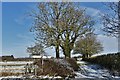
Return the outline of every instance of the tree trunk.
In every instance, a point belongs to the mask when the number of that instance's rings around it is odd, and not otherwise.
[[[59,46],[56,46],[56,58],[57,58],[61,57],[59,55]]]
[[[71,58],[70,50],[68,49],[67,51],[66,49],[64,53],[66,54],[65,58]]]
[[[69,47],[70,46],[63,46],[66,48],[63,48],[63,53],[65,56],[65,58],[71,58],[71,51]]]
[[[56,47],[56,58],[57,58],[61,57],[59,55],[59,48],[60,44],[59,39],[59,35],[58,35],[57,39],[56,42],[57,40]]]
[[[71,55],[70,51],[71,53],[70,47],[70,43],[69,36],[69,32],[67,30],[66,42],[65,40],[64,50],[65,58],[71,58],[71,56],[70,53]]]
[[[64,55],[65,55],[65,58],[71,58],[71,50],[72,50],[74,45],[73,44],[73,43],[66,42],[64,46],[62,47]]]
[[[83,54],[82,58],[85,59],[89,57],[89,54]]]

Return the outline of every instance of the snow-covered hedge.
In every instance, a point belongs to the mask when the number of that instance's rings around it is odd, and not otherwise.
[[[114,72],[115,71],[119,72],[119,76],[120,74],[120,53],[110,53],[112,54],[103,55],[90,58],[86,59],[85,60],[92,63],[96,63],[101,65],[109,69],[111,69],[109,70]]]

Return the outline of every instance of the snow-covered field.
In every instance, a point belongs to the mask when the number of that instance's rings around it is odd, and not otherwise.
[[[4,78],[5,80],[10,78],[12,80],[19,80],[20,79],[21,80],[21,79],[26,80],[25,77],[21,76],[9,76],[5,77],[0,77],[0,80]],[[43,79],[59,79],[63,77],[59,76],[39,76],[36,78]],[[35,79],[35,76],[30,76],[29,78],[31,79]],[[26,79],[28,80],[30,79]],[[19,78],[19,79],[18,79],[18,78]]]
[[[8,76],[4,77],[5,76],[1,77],[0,76],[0,80],[4,78],[22,78],[22,76]]]
[[[102,78],[100,79],[104,78],[102,79],[108,79],[112,80],[115,79],[120,80],[120,76],[113,76],[110,71],[100,66],[95,64],[91,64],[87,63],[85,65],[85,62],[81,61],[78,62],[80,63],[84,63],[84,64],[80,66],[80,70],[76,72],[75,72],[77,76],[75,77],[78,78]]]
[[[0,62],[0,66],[9,65],[24,65],[28,63],[28,64],[32,64],[34,62],[32,61],[9,61],[5,62]]]

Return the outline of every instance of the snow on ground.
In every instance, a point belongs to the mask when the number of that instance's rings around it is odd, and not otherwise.
[[[34,62],[32,61],[9,61],[5,62],[0,62],[0,66],[7,65],[24,65],[28,63],[28,64],[32,64]]]
[[[92,64],[82,61],[78,60],[80,61],[77,61],[77,63],[81,64],[80,67],[79,71],[76,71],[75,74],[78,75],[74,77],[77,78],[86,78],[91,79],[96,78],[100,79],[98,78],[102,79],[100,78],[104,79],[102,78],[109,80],[107,79],[112,80],[120,80],[120,76],[113,76],[110,71],[98,65],[94,64]],[[47,78],[51,79],[56,78],[63,78],[59,76],[56,77],[47,75],[45,76],[40,76],[38,77],[43,79]],[[0,77],[0,79],[5,78],[25,78],[22,76],[9,76],[5,77]],[[61,64],[68,66],[70,65],[66,62],[60,59],[58,61],[56,58],[55,62],[61,62]],[[34,76],[31,76],[32,79]]]
[[[82,56],[82,55],[78,53],[79,54],[71,54],[71,57],[77,57]]]
[[[75,72],[77,76],[75,77],[78,78],[99,78],[112,79],[119,79],[120,80],[120,76],[114,76],[109,73],[111,72],[106,69],[98,65],[94,64],[86,63],[86,65],[85,62],[81,61],[78,62],[80,63],[84,63],[83,65],[80,65],[80,70],[77,72]]]
[[[80,72],[75,72],[75,74],[78,75],[74,77],[76,78],[95,78],[93,77],[89,77],[85,75],[84,75],[79,71]]]
[[[66,60],[62,59],[54,59],[55,62],[60,64],[71,70],[74,70],[69,66],[71,66]]]
[[[77,64],[88,64],[84,61],[77,61]]]
[[[23,76],[2,76],[4,77],[0,77],[0,80],[4,78],[21,78]]]
[[[45,76],[37,76],[37,78],[44,79],[48,79],[46,78],[53,79],[59,79],[63,77],[59,76],[51,76],[47,75]],[[0,80],[4,78],[5,79],[13,78],[10,80],[14,79],[12,80],[17,80],[17,78],[19,78],[25,80],[26,77],[22,76],[8,76],[4,77],[0,77]],[[35,76],[33,75],[29,76],[26,78],[35,79]]]
[[[46,78],[53,79],[54,77],[54,79],[58,78],[56,79],[61,78],[63,77],[59,76],[52,76],[46,75],[48,76],[39,76],[39,78],[45,79]]]

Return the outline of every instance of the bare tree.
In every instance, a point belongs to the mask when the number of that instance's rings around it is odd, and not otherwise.
[[[108,34],[107,35],[115,36],[114,37],[118,38],[118,52],[120,52],[120,1],[118,2],[108,3],[107,5],[110,11],[110,12],[106,14],[103,16],[102,17],[103,22],[104,26],[103,31],[104,31]]]
[[[77,6],[72,5],[66,10],[67,11],[65,16],[64,14],[64,16],[62,22],[63,31],[64,31],[62,35],[60,36],[61,40],[61,44],[60,45],[63,50],[63,52],[65,56],[65,57],[69,57],[70,59],[71,55],[71,51],[73,50],[74,46],[75,43],[77,38],[90,31],[94,28],[91,27],[94,25],[94,21],[91,20],[90,16],[88,16],[86,15],[84,10],[80,10],[82,9],[75,7]]]
[[[77,7],[79,6],[75,4],[77,3],[71,3],[56,2],[52,3],[39,3],[38,6],[38,11],[33,11],[33,15],[35,20],[35,23],[32,29],[34,31],[36,35],[36,39],[37,41],[42,43],[48,46],[54,46],[56,50],[56,58],[59,58],[59,47],[61,47],[65,56],[67,57],[71,57],[70,54],[71,54],[71,50],[74,48],[74,44],[77,38],[82,35],[91,30],[92,30],[92,25],[93,27],[94,23],[91,19],[89,15],[88,17],[85,13],[85,10],[81,10],[81,9]]]
[[[110,2],[112,3],[108,3],[106,4],[109,10],[109,12],[103,15],[102,14],[102,18],[104,26],[103,31],[104,31],[108,34],[106,35],[109,35],[113,36],[118,37],[120,33],[120,2]]]
[[[30,53],[32,54],[30,55],[38,55],[45,54],[44,49],[44,47],[40,44],[37,43],[33,46],[31,46],[27,48],[27,52]]]
[[[36,38],[35,39],[39,42],[44,44],[48,47],[51,46],[55,46],[56,52],[56,58],[59,58],[59,47],[60,43],[59,39],[62,31],[59,29],[59,24],[58,20],[60,19],[60,16],[62,16],[62,12],[60,12],[64,9],[66,9],[66,7],[68,4],[65,5],[64,3],[59,3],[61,4],[57,3],[39,3],[38,6],[38,13],[37,11],[33,11],[33,14],[32,14],[35,20],[35,23],[33,27],[32,28],[32,29],[35,33],[36,34]]]

